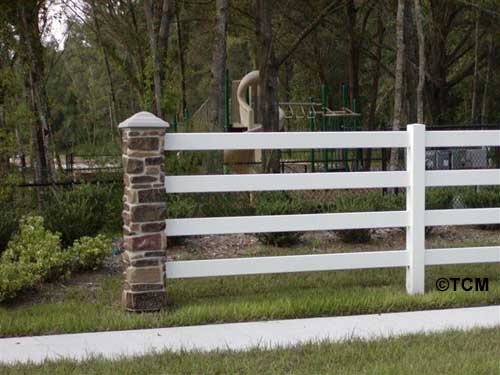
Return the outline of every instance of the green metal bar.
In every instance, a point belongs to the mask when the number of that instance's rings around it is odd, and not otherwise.
[[[322,116],[321,127],[321,131],[326,131],[326,123],[327,117],[326,119],[327,97],[327,88],[326,84],[322,84],[321,89],[321,104]],[[326,149],[323,149],[322,155],[323,161],[323,168],[326,172],[328,170],[327,151]]]
[[[359,149],[357,149],[353,152],[355,152],[354,161],[354,170],[357,171],[359,170]],[[353,125],[353,129],[356,131],[358,131],[358,124],[357,117],[353,117],[352,119]],[[357,106],[357,102],[356,98],[353,98],[352,103],[352,109],[356,114]]]
[[[173,132],[176,133],[177,133],[177,114],[175,114],[173,120]]]
[[[333,159],[334,159],[333,163],[333,167],[336,169],[338,169],[338,161],[340,158],[339,151],[341,150],[337,149],[334,149],[333,152]],[[335,117],[332,117],[332,125],[333,131],[338,131],[338,123]]]
[[[347,107],[347,87],[344,83],[341,86],[341,99],[342,107],[345,108]],[[342,152],[344,164],[344,168],[346,171],[349,170],[348,160],[347,162],[349,152],[347,149],[343,149]],[[346,120],[345,116],[342,116],[341,124],[341,128],[344,132],[347,128]]]
[[[184,109],[183,118],[183,124],[186,129],[189,121],[189,113],[187,108]]]
[[[342,88],[341,86],[342,92],[342,105],[345,109],[347,106],[347,86],[346,84],[342,84]]]
[[[311,111],[309,111],[308,119],[309,127],[310,131],[313,132],[315,131],[315,123],[314,113]],[[315,150],[313,149],[310,150],[311,167],[311,171],[314,172],[315,172]]]
[[[224,84],[224,132],[229,132],[230,126],[230,120],[229,101],[229,94],[230,90],[229,85],[229,70],[226,69],[225,73]]]

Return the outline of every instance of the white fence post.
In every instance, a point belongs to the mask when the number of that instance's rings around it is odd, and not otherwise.
[[[406,272],[406,289],[409,294],[413,294],[424,293],[425,281],[425,183],[425,125],[417,124],[412,124],[407,126],[409,141],[406,160],[409,183],[406,192],[406,206],[408,217],[408,225],[406,229],[406,244],[409,255],[408,266]]]

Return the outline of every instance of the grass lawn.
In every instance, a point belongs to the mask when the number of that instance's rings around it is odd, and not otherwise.
[[[459,332],[453,331],[439,334],[425,335],[415,335],[369,342],[356,340],[344,343],[320,343],[303,345],[291,348],[270,350],[255,349],[247,352],[175,353],[152,354],[142,357],[112,361],[98,358],[81,363],[68,361],[48,362],[41,365],[19,365],[8,367],[0,367],[0,371],[3,375],[36,374],[58,375],[79,374],[118,374],[123,375],[144,374],[326,374],[361,375],[366,374],[384,375],[427,374],[454,375],[462,374],[479,375],[491,375],[500,373],[500,360],[498,356],[500,349],[500,328]]]
[[[416,296],[407,295],[405,289],[405,272],[403,268],[264,275],[217,278],[168,280],[169,307],[165,310],[157,313],[139,314],[125,312],[120,304],[123,277],[121,272],[104,272],[76,275],[64,283],[45,284],[42,288],[17,299],[12,303],[0,305],[0,337],[145,328],[261,320],[390,312],[496,304],[500,304],[500,264],[486,264],[426,267],[426,294]],[[449,291],[441,292],[436,290],[435,283],[439,277],[489,277],[489,290],[482,292]],[[316,247],[312,242],[306,246],[282,249],[258,246],[246,250],[244,255],[253,256],[352,251],[352,248]],[[490,246],[499,244],[498,232],[481,231],[479,238],[468,240],[461,239],[459,245],[437,235],[432,236],[426,247],[469,246]],[[374,240],[370,246],[377,248],[388,247],[388,241],[382,244]],[[180,254],[179,258],[200,257],[192,254]],[[400,248],[400,238],[389,247]],[[318,245],[325,245],[325,241],[318,241]]]

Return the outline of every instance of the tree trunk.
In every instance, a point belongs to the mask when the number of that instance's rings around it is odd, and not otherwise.
[[[263,131],[271,132],[275,132],[279,131],[279,117],[277,96],[278,82],[278,72],[279,66],[275,54],[273,43],[272,18],[273,2],[268,0],[256,0],[256,23],[257,57],[260,75],[260,86],[259,117],[262,123]],[[279,150],[265,150],[262,154],[262,165],[265,173],[280,173],[280,167]]]
[[[404,34],[404,24],[405,0],[398,0],[396,27],[396,39],[397,47],[395,71],[394,94],[394,100],[393,119],[392,130],[397,131],[401,129],[401,125],[403,105],[402,98],[403,100],[403,76],[405,55]],[[399,162],[398,149],[391,149],[389,170],[397,170]]]
[[[404,32],[404,51],[405,57],[403,79],[403,90],[406,110],[403,110],[401,123],[404,124],[413,123],[417,121],[417,97],[415,88],[418,84],[418,74],[416,61],[418,60],[417,35],[415,28],[415,20],[414,7],[411,0],[405,0]]]
[[[358,113],[360,109],[359,94],[359,65],[360,59],[358,41],[356,30],[356,13],[357,11],[355,7],[354,0],[350,0],[346,2],[348,37],[349,61],[348,67],[349,81],[349,101],[351,107],[354,99],[358,100]]]
[[[20,40],[22,48],[22,55],[21,57],[24,68],[24,79],[26,100],[31,113],[31,146],[32,150],[31,163],[34,169],[34,175],[35,181],[44,184],[48,182],[52,172],[50,168],[50,157],[48,144],[47,106],[43,101],[47,98],[43,94],[43,81],[44,68],[43,47],[41,41],[41,36],[39,26],[39,4],[32,4],[20,2],[17,6],[20,30]],[[39,206],[41,207],[45,204],[45,200],[43,188],[41,187],[37,189]]]
[[[477,117],[477,97],[478,85],[479,71],[478,67],[479,43],[479,14],[476,10],[475,34],[474,62],[473,84],[472,91],[471,108],[471,112],[470,123],[472,124],[476,123]]]
[[[95,1],[91,1],[92,16],[95,28],[96,39],[101,51],[105,65],[105,68],[108,81],[109,97],[108,99],[109,103],[109,112],[110,128],[111,142],[114,143],[114,137],[115,129],[117,125],[116,104],[116,97],[112,75],[107,51],[104,47],[102,40],[100,23],[96,14]]]
[[[156,116],[162,117],[161,100],[161,79],[160,75],[161,67],[160,57],[158,53],[157,35],[155,29],[152,6],[152,0],[144,0],[144,8],[146,21],[149,40],[149,44],[152,63],[153,71],[153,111]]]
[[[213,49],[211,70],[212,76],[211,85],[209,91],[209,123],[211,127],[210,131],[217,132],[224,132],[224,126],[225,117],[224,104],[225,78],[227,54],[226,49],[227,17],[228,19],[228,0],[216,0],[216,20],[214,45]],[[211,152],[209,159],[209,172],[221,172],[223,163],[223,156],[221,152]]]
[[[425,73],[426,69],[425,67],[426,63],[425,56],[425,40],[423,27],[422,20],[422,16],[420,4],[420,0],[414,0],[415,14],[415,21],[418,39],[418,75],[417,98],[417,122],[424,125],[424,111],[423,94],[425,82]]]
[[[178,49],[178,54],[179,64],[181,76],[181,111],[183,116],[186,111],[187,107],[186,90],[186,86],[185,63],[184,59],[185,53],[185,43],[184,43],[182,30],[179,13],[179,9],[177,8],[175,13],[177,29]]]
[[[380,8],[379,8],[377,20],[377,42],[375,56],[375,60],[372,84],[370,96],[370,107],[367,122],[367,130],[371,131],[375,130],[376,114],[377,105],[379,93],[379,87],[382,57],[382,47],[384,39],[385,28]],[[366,149],[366,170],[371,170],[371,163],[372,149]]]
[[[489,42],[488,58],[485,77],[482,102],[481,117],[481,124],[485,124],[488,120],[488,105],[489,99],[488,94],[489,86],[491,78],[491,74],[493,59],[493,50],[494,52],[493,43],[493,38],[491,35]]]

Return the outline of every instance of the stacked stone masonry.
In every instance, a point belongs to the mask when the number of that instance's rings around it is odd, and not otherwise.
[[[158,310],[166,305],[166,294],[164,272],[164,265],[166,258],[166,239],[165,232],[166,202],[163,167],[164,163],[164,141],[165,129],[159,128],[126,128],[122,128],[123,145],[122,149],[124,174],[124,207],[123,211],[124,259],[127,265],[125,273],[125,284],[123,294],[123,303],[126,309],[133,311],[151,311]]]

